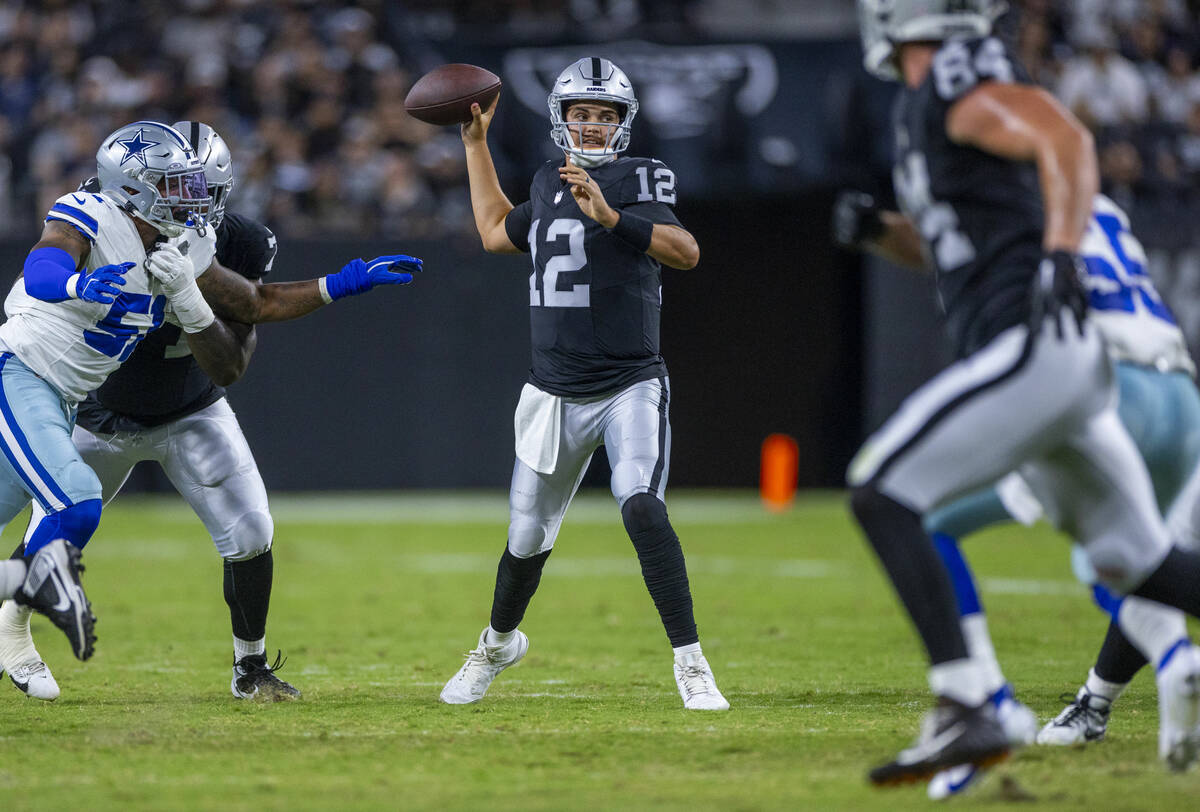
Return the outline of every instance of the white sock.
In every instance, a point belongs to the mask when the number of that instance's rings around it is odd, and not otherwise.
[[[1109,703],[1113,702],[1121,695],[1127,684],[1109,682],[1098,677],[1094,669],[1089,669],[1088,676],[1084,686],[1087,692],[1091,694],[1106,699]]]
[[[5,559],[0,561],[0,599],[9,599],[15,594],[25,581],[27,570],[26,562],[21,559]]]
[[[248,641],[240,639],[235,636],[233,638],[235,657],[235,661],[239,661],[247,656],[258,655],[265,655],[265,637],[256,641]]]
[[[701,647],[698,641],[695,643],[677,647],[673,647],[673,650],[676,660],[689,654],[702,655]]]
[[[1006,683],[991,640],[985,615],[980,612],[962,616],[960,623],[970,657],[978,663],[982,670],[985,689],[990,697],[1001,689]]]
[[[516,629],[506,632],[498,632],[489,625],[485,638],[485,644],[489,646],[501,647],[506,645],[515,637]]]
[[[1182,639],[1187,637],[1186,623],[1182,612],[1155,602],[1133,596],[1128,596],[1122,601],[1118,614],[1118,623],[1121,630],[1156,669],[1168,651]]]
[[[982,668],[978,662],[970,658],[963,658],[931,666],[928,673],[929,686],[935,695],[951,699],[969,707],[977,707],[983,705],[989,695],[986,689],[985,677]]]

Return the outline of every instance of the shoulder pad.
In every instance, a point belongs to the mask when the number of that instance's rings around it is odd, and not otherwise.
[[[110,208],[112,204],[101,195],[88,192],[75,192],[64,195],[57,199],[46,216],[44,220],[60,220],[73,226],[92,242],[96,241],[101,222],[111,214]]]
[[[226,213],[217,232],[217,259],[224,266],[249,279],[258,279],[270,273],[277,253],[277,238],[267,226],[253,219],[234,213]]]
[[[624,172],[620,179],[618,198],[614,205],[624,206],[637,203],[656,202],[674,206],[677,201],[676,175],[663,161],[649,158],[628,158],[624,164]]]
[[[960,98],[980,83],[990,81],[1010,83],[1020,78],[1006,47],[998,38],[989,37],[981,39],[953,39],[946,41],[933,57],[930,76],[936,95],[944,101],[951,102]]]

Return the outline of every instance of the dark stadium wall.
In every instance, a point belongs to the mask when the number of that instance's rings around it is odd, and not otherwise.
[[[423,256],[427,270],[408,288],[379,290],[325,308],[303,320],[259,326],[259,346],[247,373],[228,393],[270,488],[279,490],[506,486],[513,461],[512,413],[529,364],[527,256],[486,256],[473,238],[431,244],[405,241],[282,240],[271,278],[277,281],[308,278],[338,269],[347,258],[403,251]],[[795,198],[684,206],[679,215],[701,241],[702,263],[694,271],[664,271],[663,351],[672,374],[673,486],[756,486],[760,443],[769,432],[794,434],[801,448],[800,479],[804,485],[837,485],[860,432],[858,275],[836,262],[827,238],[829,194],[820,192]],[[4,268],[18,269],[33,240],[0,242]],[[170,489],[156,471],[140,471],[131,487]],[[591,481],[602,484],[608,475],[598,454]]]

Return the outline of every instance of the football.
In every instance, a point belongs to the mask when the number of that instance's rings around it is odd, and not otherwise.
[[[477,101],[485,110],[499,92],[502,84],[499,77],[486,69],[468,64],[455,63],[440,66],[422,76],[411,88],[405,100],[405,106],[408,113],[421,121],[442,126],[469,122],[472,118],[471,105]]]

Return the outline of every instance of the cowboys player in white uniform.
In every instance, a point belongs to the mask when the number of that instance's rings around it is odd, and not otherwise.
[[[462,704],[480,701],[495,676],[524,657],[530,643],[517,627],[536,588],[566,511],[596,448],[604,444],[612,467],[611,488],[642,566],[643,576],[674,650],[674,674],[685,709],[728,710],[699,645],[682,547],[668,520],[664,501],[670,449],[669,388],[666,369],[658,349],[661,265],[687,270],[698,264],[698,245],[674,216],[675,175],[659,161],[623,157],[638,103],[626,74],[605,58],[580,59],[560,74],[548,98],[553,138],[566,160],[548,162],[533,177],[530,201],[514,207],[502,192],[485,138],[496,104],[484,112],[476,105],[463,133],[475,219],[485,250],[496,253],[530,252],[534,264],[529,280],[533,364],[515,415],[516,453],[511,489],[509,537],[498,567],[491,619],[461,669],[447,682],[440,696],[445,703]]]
[[[106,138],[97,153],[99,192],[78,192],[62,196],[47,215],[45,229],[5,304],[9,319],[0,329],[1,348],[16,356],[5,361],[14,376],[26,370],[48,390],[39,400],[23,397],[26,410],[9,419],[21,454],[14,454],[25,493],[46,513],[28,532],[25,553],[34,554],[53,538],[62,537],[81,549],[95,530],[101,512],[102,485],[70,439],[76,404],[103,384],[109,374],[132,355],[146,334],[170,320],[187,335],[187,346],[201,368],[217,376],[245,367],[247,331],[230,326],[297,318],[339,298],[364,292],[378,285],[406,284],[421,261],[401,255],[351,261],[340,272],[302,282],[261,285],[232,272],[215,260],[215,230],[205,221],[212,205],[202,165],[188,140],[171,126],[143,120],[123,127]],[[17,490],[3,506],[16,515]],[[57,693],[51,677],[41,684],[51,693]]]
[[[237,698],[286,699],[299,697],[297,689],[276,677],[265,656],[265,628],[273,574],[272,546],[273,524],[261,475],[221,385],[234,382],[243,372],[257,343],[253,325],[229,324],[241,341],[218,370],[203,370],[189,350],[186,334],[171,324],[153,333],[107,381],[81,403],[72,439],[85,461],[99,475],[106,504],[117,494],[137,461],[157,461],[208,529],[223,560],[224,591],[233,627],[234,663],[230,690]],[[226,218],[226,208],[234,183],[232,157],[222,137],[204,123],[183,121],[173,125],[189,142],[202,162],[212,202],[208,220],[217,235],[216,254],[218,261],[250,280],[260,280],[271,268],[277,248],[275,236],[265,226],[235,214]],[[51,701],[59,696],[58,685],[33,644],[29,626],[29,611],[9,602],[0,607],[0,669],[7,671],[14,685],[32,697]],[[42,516],[41,508],[35,503],[27,537]],[[92,177],[80,189],[99,192],[99,180]]]
[[[1119,394],[1118,415],[1134,441],[1151,475],[1160,512],[1166,517],[1173,541],[1189,549],[1200,549],[1196,522],[1200,514],[1200,396],[1194,381],[1195,370],[1181,330],[1145,272],[1146,251],[1130,230],[1128,216],[1109,198],[1097,194],[1081,248],[1093,320],[1104,337],[1116,368]],[[1014,746],[1032,743],[1063,745],[1081,744],[1103,738],[1110,705],[1147,660],[1121,631],[1118,619],[1121,602],[1100,585],[1078,546],[1072,558],[1103,609],[1114,616],[1100,656],[1074,701],[1038,734],[1034,715],[1016,700],[997,659],[974,578],[958,546],[959,539],[997,522],[1018,521],[1029,526],[1042,516],[1043,509],[1017,472],[926,515],[923,521],[949,571],[969,652],[986,670],[988,695]],[[919,237],[912,222],[899,213],[878,209],[869,195],[845,191],[835,207],[835,240],[849,248],[870,250],[899,265],[926,271]],[[969,764],[934,775],[929,786],[929,795],[937,800],[967,790],[981,773]],[[1187,640],[1181,613],[1163,608],[1162,624],[1173,646]],[[1173,742],[1181,732],[1172,730],[1173,718],[1164,714],[1162,739]]]
[[[1200,555],[1171,546],[1144,464],[1114,411],[1113,371],[1099,332],[1089,317],[1078,257],[1097,189],[1096,153],[1088,131],[1045,92],[1033,86],[999,40],[987,36],[1003,5],[990,0],[860,0],[866,67],[879,75],[904,81],[895,107],[896,187],[905,215],[914,222],[935,272],[948,330],[959,359],[923,386],[865,443],[848,470],[852,508],[923,640],[931,663],[928,682],[939,699],[915,744],[870,773],[874,784],[889,785],[921,780],[961,763],[984,767],[1007,755],[1011,745],[988,700],[986,672],[967,650],[950,579],[922,523],[923,516],[1017,468],[1058,526],[1079,540],[1102,583],[1117,593],[1148,599],[1123,601],[1121,626],[1156,649],[1170,634],[1154,601],[1200,615]],[[1163,708],[1181,737],[1159,745],[1168,762],[1189,752],[1200,712],[1200,652],[1185,642],[1158,659]]]

